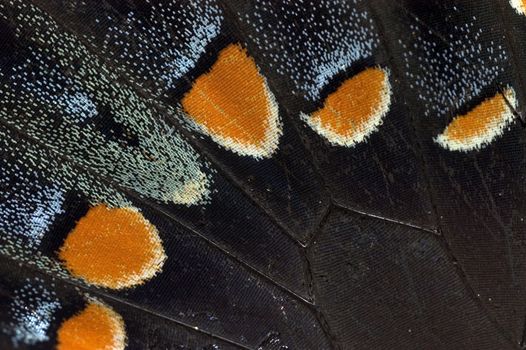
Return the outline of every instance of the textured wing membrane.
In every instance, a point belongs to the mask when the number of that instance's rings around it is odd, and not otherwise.
[[[3,296],[0,348],[94,348],[329,349],[333,348],[394,349],[514,349],[522,340],[524,305],[523,231],[526,193],[520,177],[524,170],[524,136],[514,118],[522,107],[524,11],[518,1],[358,1],[169,1],[12,1],[0,1],[0,163],[0,290]]]

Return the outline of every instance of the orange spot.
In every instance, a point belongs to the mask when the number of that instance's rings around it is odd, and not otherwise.
[[[366,69],[343,83],[338,89],[327,97],[322,108],[309,116],[303,115],[303,119],[316,131],[325,137],[333,144],[344,146],[351,146],[362,141],[374,131],[381,124],[383,116],[387,113],[390,103],[390,87],[388,79],[388,73],[383,69],[374,67]]]
[[[69,234],[59,252],[59,256],[72,275],[82,278],[89,283],[115,289],[128,287],[139,284],[152,277],[161,269],[165,259],[162,243],[154,226],[147,221],[139,211],[133,208],[109,208],[103,204],[92,207]]]
[[[493,97],[485,100],[466,114],[458,116],[448,125],[442,134],[437,137],[436,141],[444,147],[451,150],[461,150],[465,151],[479,148],[488,144],[503,133],[504,129],[513,119],[513,115],[508,106],[508,102],[515,106],[515,92],[510,88],[505,92],[506,100],[502,93],[498,93]]]
[[[526,1],[524,0],[510,0],[510,3],[515,9],[519,14],[526,14]]]
[[[87,307],[78,314],[65,321],[60,327],[58,331],[57,350],[117,350],[124,349],[126,337],[124,325],[122,318],[117,313],[107,306],[99,302],[91,302]]]
[[[280,133],[277,106],[264,78],[260,74],[254,60],[238,45],[232,44],[223,49],[209,72],[196,79],[191,89],[182,100],[182,105],[189,116],[203,131],[211,136],[217,143],[242,155],[249,155],[257,157],[270,156],[277,146]]]

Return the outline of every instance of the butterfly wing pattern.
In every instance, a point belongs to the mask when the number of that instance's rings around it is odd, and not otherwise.
[[[526,2],[519,0],[344,0],[181,0],[0,0],[0,349],[109,349],[523,349],[526,345],[526,137],[521,116],[526,114]]]

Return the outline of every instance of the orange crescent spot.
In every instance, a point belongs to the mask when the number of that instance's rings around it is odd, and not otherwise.
[[[92,301],[86,308],[76,315],[63,322],[58,331],[57,340],[57,350],[120,350],[125,348],[126,338],[124,323],[120,315],[107,306],[97,301]]]
[[[213,140],[224,147],[241,155],[247,155],[259,158],[270,156],[277,147],[281,131],[277,105],[272,94],[269,90],[266,81],[259,71],[253,59],[247,55],[246,51],[237,44],[231,44],[220,52],[217,60],[209,71],[195,80],[190,91],[182,98],[182,106],[196,126],[205,133],[211,136]]]
[[[455,117],[451,123],[446,127],[442,134],[436,137],[435,141],[443,147],[453,151],[469,151],[482,148],[490,143],[504,132],[505,128],[512,122],[514,118],[513,114],[508,105],[509,102],[515,109],[516,104],[515,93],[512,88],[508,88],[504,93],[506,96],[506,100],[502,93],[498,93],[493,97],[485,100],[466,114]]]
[[[377,130],[389,108],[391,99],[391,91],[388,72],[382,68],[375,67],[367,69],[348,79],[334,92],[327,97],[322,108],[310,115],[302,114],[302,117],[311,128],[324,137],[332,144],[350,147],[365,140],[373,131]]]
[[[525,15],[526,13],[526,1],[524,0],[510,0],[510,3],[513,8],[520,14]]]
[[[59,251],[59,256],[72,275],[83,279],[89,283],[96,285],[114,289],[124,288],[140,284],[154,276],[161,268],[166,258],[157,230],[152,224],[148,222],[138,210],[133,208],[109,208],[105,205],[98,205],[89,209],[86,215],[80,219],[76,226],[68,235]]]

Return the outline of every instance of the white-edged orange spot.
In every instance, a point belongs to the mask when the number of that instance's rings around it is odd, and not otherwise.
[[[324,137],[332,144],[350,147],[365,140],[373,131],[377,130],[389,108],[391,100],[391,91],[388,71],[378,67],[371,67],[348,79],[334,92],[327,97],[322,108],[309,115],[302,114],[302,118],[311,128]]]
[[[524,0],[510,0],[510,3],[513,8],[520,14],[525,15],[526,13],[526,1]]]
[[[455,117],[440,135],[436,137],[435,141],[443,147],[453,151],[469,151],[482,148],[490,143],[503,133],[505,129],[514,119],[513,113],[508,104],[515,108],[516,104],[515,91],[511,88],[507,88],[504,94],[498,93],[494,96],[485,100],[466,114]]]
[[[277,105],[273,96],[268,87],[265,79],[260,73],[253,59],[249,57],[244,49],[236,44],[231,44],[220,52],[217,60],[209,71],[195,80],[190,91],[182,98],[182,106],[195,126],[203,132],[211,136],[213,140],[224,147],[241,155],[247,155],[259,158],[270,156],[277,148],[281,131]]]
[[[145,219],[143,215],[135,208],[109,208],[105,205],[98,205],[89,209],[86,215],[78,221],[75,227],[67,236],[59,252],[59,256],[68,270],[73,276],[84,279],[87,283],[114,289],[125,288],[140,284],[151,278],[160,271],[166,258],[161,240],[155,227]]]
[[[63,322],[58,331],[57,338],[57,350],[121,350],[125,348],[126,342],[126,335],[124,323],[120,315],[118,314],[108,306],[97,301],[91,301],[84,310]]]

